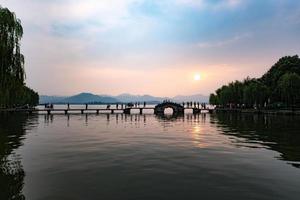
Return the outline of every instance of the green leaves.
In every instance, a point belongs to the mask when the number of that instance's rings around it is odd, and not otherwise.
[[[300,101],[300,76],[298,75],[299,74],[287,72],[289,73],[285,73],[280,79],[278,85],[281,96],[281,99],[289,105],[294,105]]]
[[[276,64],[272,66],[270,70],[266,73],[259,79],[253,79],[247,78],[242,82],[236,81],[222,87],[216,90],[216,94],[212,94],[210,99],[210,103],[217,105],[229,106],[229,104],[238,105],[242,105],[246,107],[254,107],[255,104],[257,107],[261,107],[268,103],[282,103],[288,106],[294,106],[300,104],[300,60],[298,56],[287,56],[280,59]]]
[[[24,64],[24,57],[20,51],[20,41],[23,34],[23,29],[20,20],[16,18],[15,14],[7,9],[0,6],[0,107],[8,107],[27,104],[34,105],[38,103],[38,94],[32,90],[24,86],[25,73]]]

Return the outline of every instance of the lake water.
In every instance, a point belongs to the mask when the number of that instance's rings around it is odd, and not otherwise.
[[[151,114],[137,115],[110,114],[41,115],[1,115],[0,116],[0,200],[13,199],[46,200],[61,199],[65,200],[90,199],[126,199],[130,200],[171,199],[270,199],[275,200],[300,199],[300,118],[291,116],[275,116],[220,114],[216,115],[204,114],[195,115],[189,114],[175,118],[168,116],[156,116]]]

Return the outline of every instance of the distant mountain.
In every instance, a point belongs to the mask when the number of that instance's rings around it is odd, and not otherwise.
[[[40,96],[40,104],[49,103],[70,103],[74,104],[95,103],[114,103],[121,102],[125,103],[132,102],[140,102],[157,103],[161,102],[166,99],[181,103],[182,102],[191,101],[204,102],[208,102],[209,97],[200,94],[187,96],[179,95],[172,98],[164,97],[157,97],[149,95],[138,95],[126,94],[121,94],[117,96],[100,95],[96,95],[91,93],[81,93],[76,95],[68,97],[64,96]]]
[[[197,95],[182,96],[184,95],[178,95],[172,98],[173,101],[180,102],[191,101],[196,102],[194,101],[199,102],[205,103],[209,102],[209,98],[210,97],[199,94],[195,94]]]
[[[95,102],[108,103],[115,103],[119,101],[118,99],[112,97],[106,96],[95,95],[90,93],[80,93],[80,94],[66,98],[65,97],[64,102],[73,103],[91,103]]]
[[[67,97],[61,96],[54,96],[40,95],[39,98],[39,102],[40,104],[49,103],[55,103],[60,102]]]
[[[90,93],[80,93],[80,94],[68,97],[42,96],[40,98],[40,104],[49,103],[68,103],[75,104],[94,103],[115,103],[119,101],[118,99],[112,97],[106,96],[95,95]]]
[[[150,96],[151,95],[134,95],[128,94],[124,93],[126,94],[122,94],[115,97],[116,98],[121,102],[145,102],[143,101],[148,102],[160,102],[164,100],[165,98],[166,100],[166,98]]]

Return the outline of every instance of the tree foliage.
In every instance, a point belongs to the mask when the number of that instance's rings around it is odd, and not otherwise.
[[[38,94],[29,88],[25,86],[24,80],[25,80],[24,60],[24,56],[20,53],[20,41],[23,35],[23,29],[20,20],[16,18],[15,14],[11,12],[6,8],[0,7],[0,107],[8,107],[28,104],[30,105],[34,105],[38,103]]]
[[[287,106],[295,106],[300,104],[300,58],[296,55],[294,56],[287,56],[280,59],[276,64],[271,67],[271,69],[260,78],[256,79],[246,78],[243,82],[238,81],[232,82],[216,90],[215,94],[210,94],[210,103],[216,105],[226,106],[249,107],[261,107],[266,105],[277,104],[283,104]]]
[[[294,73],[285,73],[279,80],[279,89],[281,96],[281,100],[285,102],[286,102],[287,105],[294,105],[298,102],[300,101],[300,77],[298,74]]]

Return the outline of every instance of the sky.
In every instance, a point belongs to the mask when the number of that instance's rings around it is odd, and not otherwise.
[[[241,80],[247,77],[259,77],[264,73],[282,56],[300,54],[300,1],[296,0],[144,0],[0,0],[0,5],[13,11],[21,21],[24,29],[24,34],[21,44],[22,51],[25,56],[26,84],[41,94],[48,95],[71,95],[83,92],[114,95],[123,93],[140,94],[148,94],[158,96],[167,96],[199,94],[208,95],[224,84],[236,80]]]

